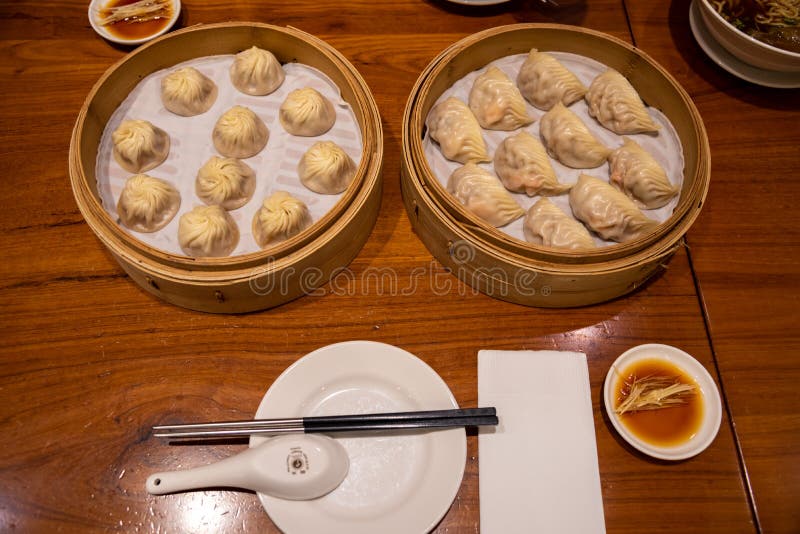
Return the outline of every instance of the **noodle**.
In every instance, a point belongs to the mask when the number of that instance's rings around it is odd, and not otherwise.
[[[755,38],[772,45],[794,51],[800,46],[800,0],[707,0],[712,7],[734,27]]]
[[[736,18],[751,18],[756,24],[782,27],[789,26],[796,26],[800,17],[800,1],[794,0],[708,0],[725,19]]]

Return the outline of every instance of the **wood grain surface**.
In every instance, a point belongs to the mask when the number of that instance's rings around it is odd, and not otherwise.
[[[560,349],[587,353],[607,532],[798,532],[800,413],[797,392],[798,225],[796,173],[800,135],[799,92],[761,88],[730,76],[702,54],[688,28],[688,2],[563,1],[557,9],[532,0],[479,8],[436,1],[230,2],[184,0],[180,26],[242,19],[296,27],[322,38],[344,54],[366,78],[381,111],[385,135],[384,188],[381,211],[367,244],[341,276],[317,292],[272,310],[244,315],[208,315],[174,307],[149,296],[132,283],[83,221],[72,196],[67,171],[69,137],[79,108],[97,78],[128,51],[99,39],[87,22],[85,1],[0,2],[0,159],[2,163],[0,233],[5,260],[0,263],[1,324],[0,350],[0,532],[278,532],[252,492],[213,490],[156,497],[146,494],[143,481],[152,472],[211,463],[243,449],[243,444],[169,446],[149,436],[154,423],[251,418],[267,388],[286,367],[311,350],[340,341],[363,339],[393,344],[416,354],[442,376],[461,406],[477,403],[476,357],[479,349]],[[525,308],[477,294],[443,269],[414,235],[402,205],[399,182],[401,113],[417,75],[441,50],[462,37],[486,28],[518,22],[555,22],[597,29],[638,45],[668,69],[693,97],[707,125],[712,149],[712,183],[708,201],[689,236],[689,246],[673,257],[666,272],[629,296],[605,304],[569,310]],[[726,408],[718,437],[703,454],[683,462],[664,463],[639,454],[620,440],[603,413],[601,387],[611,362],[628,347],[649,342],[672,344],[694,355],[722,386]],[[468,435],[467,467],[461,489],[436,532],[476,532],[479,528],[477,437]],[[371,276],[378,268],[392,274],[387,279]]]
[[[795,207],[800,197],[800,184],[795,178],[800,160],[800,90],[758,87],[730,75],[705,56],[693,38],[685,17],[690,1],[667,4],[628,2],[628,10],[637,46],[644,48],[673,73],[693,96],[707,127],[712,156],[711,194],[688,238],[691,258],[708,323],[711,342],[733,420],[761,528],[764,533],[800,533],[800,470],[794,467],[800,447],[800,351],[800,215]]]

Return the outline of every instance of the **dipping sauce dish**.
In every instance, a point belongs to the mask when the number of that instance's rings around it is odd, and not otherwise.
[[[633,447],[650,456],[665,460],[682,460],[700,453],[711,444],[717,434],[721,420],[721,403],[718,390],[711,376],[699,362],[684,351],[667,345],[647,344],[631,348],[620,356],[609,369],[604,386],[604,401],[607,414],[616,431]],[[657,409],[621,410],[635,383],[658,380],[664,388],[681,388],[687,391],[673,395]]]
[[[146,20],[138,20],[136,15],[108,24],[104,22],[112,13],[113,9],[140,3],[135,0],[92,0],[89,5],[88,14],[90,23],[95,32],[107,40],[118,44],[132,46],[144,43],[162,35],[172,28],[180,16],[181,6],[180,0],[152,1],[158,12],[151,12],[151,15],[142,15]]]

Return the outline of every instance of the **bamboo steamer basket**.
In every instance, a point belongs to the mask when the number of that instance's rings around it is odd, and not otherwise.
[[[688,95],[666,71],[642,51],[612,36],[583,28],[549,24],[518,24],[494,28],[469,36],[447,48],[427,66],[415,84],[404,111],[402,130],[403,151],[401,180],[404,203],[414,229],[432,254],[465,283],[493,297],[525,305],[543,307],[573,307],[601,302],[629,293],[665,268],[667,261],[683,243],[683,237],[699,214],[708,190],[710,174],[710,150],[702,119]],[[422,149],[426,116],[441,94],[460,78],[498,58],[527,52],[532,48],[569,52],[591,58],[617,70],[627,77],[648,105],[659,109],[669,118],[683,146],[684,177],[678,203],[671,217],[649,234],[636,240],[588,251],[572,252],[531,244],[505,234],[472,214],[450,195],[434,176]]]
[[[380,207],[383,137],[378,109],[370,90],[356,69],[337,51],[321,40],[291,27],[283,28],[257,23],[233,22],[195,26],[168,34],[134,51],[108,70],[89,93],[76,121],[70,145],[69,165],[72,187],[78,206],[89,226],[133,280],[146,291],[176,305],[205,312],[234,313],[253,311],[273,307],[313,291],[350,262],[361,249],[373,227]],[[353,181],[337,203],[323,218],[301,233],[282,243],[256,253],[224,258],[195,258],[167,253],[147,245],[125,231],[110,217],[101,204],[95,176],[95,166],[100,139],[106,124],[114,111],[142,78],[154,72],[197,57],[236,53],[254,45],[269,50],[283,63],[298,62],[314,67],[327,75],[339,88],[343,97],[351,106],[362,134],[363,155]]]

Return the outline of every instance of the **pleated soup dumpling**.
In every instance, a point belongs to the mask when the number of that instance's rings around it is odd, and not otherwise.
[[[529,242],[550,247],[572,250],[581,250],[595,248],[595,242],[586,228],[580,223],[546,198],[540,198],[527,212],[523,221],[523,231],[525,239]]]
[[[609,157],[610,183],[628,195],[641,209],[655,209],[664,206],[679,193],[679,188],[672,185],[663,168],[651,155],[632,139],[625,137],[623,145],[611,152]]]
[[[330,130],[336,121],[336,114],[333,104],[323,95],[313,88],[307,87],[291,91],[282,104],[279,111],[279,119],[285,130],[292,135],[308,137],[318,136]]]
[[[181,196],[175,187],[167,181],[142,174],[138,174],[128,178],[118,200],[117,211],[120,220],[124,226],[138,232],[149,233],[160,230],[172,220],[178,211],[181,203]]]
[[[218,205],[211,206],[198,206],[181,216],[179,222],[178,237],[181,248],[187,255],[195,257],[222,257],[227,256],[235,249],[240,237],[239,230],[235,222],[225,209]]]
[[[193,116],[201,114],[209,110],[216,100],[218,93],[217,85],[209,78],[193,67],[186,67],[175,70],[161,79],[161,96],[164,106],[171,112],[181,116]]]
[[[604,181],[581,173],[578,181],[571,190],[569,196],[569,203],[574,215],[602,238],[619,242],[626,242],[643,236],[653,231],[658,225],[657,221],[647,218],[630,198]]]
[[[494,160],[494,170],[500,180],[507,189],[513,192],[526,194],[530,196],[538,195],[549,196],[558,195],[564,193],[570,189],[571,185],[559,183],[556,174],[551,164],[545,149],[537,139],[527,132],[522,131],[517,134],[504,139],[495,151]]]
[[[285,73],[279,61],[271,52],[252,45],[252,47],[237,54],[229,70],[231,82],[238,90],[246,94],[257,96],[267,95],[275,91],[285,81]]]
[[[534,119],[528,115],[525,101],[519,90],[510,78],[499,68],[491,66],[475,80],[469,94],[469,107],[483,128],[495,130],[511,131],[532,123]]]
[[[246,107],[237,105],[228,110],[217,120],[212,133],[213,144],[221,155],[232,158],[243,159],[257,155],[266,145],[269,137],[269,131],[266,125],[253,111]]]
[[[540,132],[548,154],[567,166],[574,168],[594,168],[605,162],[611,150],[598,141],[578,116],[559,102],[540,119]]]
[[[502,227],[524,215],[524,211],[517,202],[494,175],[473,163],[468,163],[452,172],[448,180],[447,189],[455,198],[471,212],[495,227]]]
[[[428,132],[431,138],[438,143],[441,151],[445,158],[464,164],[470,162],[486,162],[490,161],[480,125],[468,105],[456,97],[450,97],[433,107],[429,115],[427,121]]]
[[[304,153],[298,164],[298,173],[300,180],[309,190],[322,194],[335,194],[343,192],[354,178],[357,168],[356,164],[350,156],[340,147],[332,141],[321,141],[315,143]]]
[[[545,52],[541,52],[534,48],[530,52],[520,69],[517,79],[517,84],[523,97],[536,107],[545,110],[549,110],[558,102],[568,106],[584,97],[587,91],[586,86],[570,71],[553,56]]]
[[[163,130],[144,120],[124,120],[112,134],[113,150],[113,155],[118,164],[124,169],[130,172],[139,173],[153,169],[162,163],[168,156],[170,148],[170,139],[168,134]]]
[[[312,224],[312,219],[306,204],[284,191],[277,191],[265,199],[262,206],[255,214],[252,224],[253,235],[257,243],[261,248],[265,248],[269,245],[286,240],[301,232]]]
[[[606,128],[618,134],[652,133],[657,132],[660,126],[654,122],[648,113],[639,95],[627,79],[614,69],[608,69],[593,80],[585,97],[588,104],[590,115]]]
[[[255,172],[247,164],[237,159],[212,156],[198,171],[195,182],[195,189],[197,196],[207,204],[212,205],[220,205],[227,210],[235,210],[246,204],[251,198],[256,187]]]

